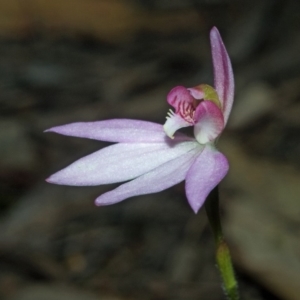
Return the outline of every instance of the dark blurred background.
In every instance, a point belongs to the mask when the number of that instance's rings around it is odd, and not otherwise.
[[[240,283],[240,289],[244,300],[278,299],[287,300],[300,300],[300,20],[300,1],[253,0],[249,1],[209,0],[0,0],[0,238],[0,298],[7,300],[95,300],[151,300],[222,300],[223,296],[214,260],[214,244],[204,210],[195,216],[186,202],[183,183],[161,193],[137,197],[113,206],[95,207],[93,201],[100,194],[113,187],[71,187],[50,185],[44,182],[45,178],[73,161],[106,145],[101,142],[42,133],[47,128],[76,121],[90,121],[121,117],[147,120],[164,123],[168,107],[165,99],[169,90],[176,85],[193,86],[203,83],[213,84],[209,39],[209,31],[213,25],[218,27],[232,59],[236,81],[236,98],[230,122],[219,142],[219,148],[228,156],[231,166],[230,172],[220,187],[222,218]]]

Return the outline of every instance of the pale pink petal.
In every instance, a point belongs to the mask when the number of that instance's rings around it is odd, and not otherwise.
[[[186,177],[186,194],[190,205],[196,214],[201,206],[202,206],[211,190],[218,185],[228,172],[229,166],[227,158],[220,152],[211,146],[207,145],[202,152],[197,158],[189,170]]]
[[[45,131],[48,132],[53,132],[69,136],[87,138],[111,142],[124,142],[128,143],[135,142],[135,143],[140,142],[148,143],[157,142],[163,142],[167,139],[165,133],[161,124],[150,122],[137,120],[123,119],[113,119],[109,120],[92,122],[80,122],[54,127]],[[181,134],[176,135],[177,140],[189,140],[191,139]]]
[[[196,149],[189,151],[181,156],[167,162],[147,173],[127,183],[123,184],[117,188],[113,190],[103,194],[95,200],[96,205],[108,205],[117,203],[126,199],[134,196],[147,194],[159,192],[168,188],[184,180],[187,172],[188,171],[196,156],[202,151],[203,147],[198,146]]]
[[[234,80],[232,67],[231,62],[218,30],[216,27],[213,27],[210,33],[210,38],[212,55],[214,71],[214,82],[215,88],[218,94],[220,102],[221,102],[224,115],[224,120],[226,125],[232,107],[234,96]]]
[[[224,120],[222,112],[216,104],[210,101],[202,101],[196,109],[195,113],[195,117],[196,123],[194,127],[194,134],[197,141],[201,144],[206,144],[206,143],[214,140],[222,131],[224,127]]]
[[[182,142],[180,143],[170,142],[168,143],[157,143],[123,144],[123,143],[110,146],[82,158],[73,163],[64,169],[54,174],[47,179],[48,182],[57,184],[68,185],[81,186],[105,184],[130,180],[147,172],[170,160],[174,159],[189,151],[198,147],[200,145],[196,142]]]

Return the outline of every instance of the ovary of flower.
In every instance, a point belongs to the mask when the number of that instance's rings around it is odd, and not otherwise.
[[[45,131],[71,136],[87,138],[117,143],[82,158],[60,171],[50,176],[46,181],[56,184],[80,186],[107,184],[128,181],[115,189],[99,196],[96,200],[96,205],[105,205],[114,204],[133,196],[159,192],[185,180],[186,195],[189,203],[195,213],[199,210],[209,193],[227,174],[229,167],[226,157],[215,148],[215,140],[223,130],[227,121],[232,107],[234,91],[234,82],[231,64],[224,45],[217,29],[213,28],[210,34],[214,72],[214,88],[204,84],[193,88],[187,88],[179,86],[171,90],[167,97],[168,103],[174,107],[175,111],[168,112],[165,125],[144,121],[125,119],[117,119],[95,122],[75,123],[54,127]],[[193,125],[194,137],[187,136],[176,131],[181,128]]]

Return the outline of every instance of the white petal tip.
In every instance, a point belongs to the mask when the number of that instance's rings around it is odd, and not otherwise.
[[[219,36],[219,32],[216,26],[213,26],[210,31],[210,34],[218,34]]]
[[[95,205],[99,207],[103,206],[107,206],[113,204],[114,204],[114,202],[110,202],[112,203],[108,202],[102,200],[104,199],[100,200],[100,199],[102,195],[98,197],[94,202]]]
[[[172,139],[174,139],[174,135],[175,133],[178,129],[190,126],[192,126],[193,125],[189,123],[179,116],[179,115],[173,113],[168,115],[167,120],[163,126],[164,132],[165,130],[166,135]]]
[[[199,211],[202,205],[195,204],[191,205],[190,203],[190,205],[194,213],[197,214]]]
[[[197,136],[197,140],[200,144],[204,145],[209,142],[210,142],[210,141],[206,135],[204,133],[203,135],[199,134]]]
[[[95,205],[98,206],[103,206],[103,204],[102,204],[96,199],[94,202]]]
[[[163,127],[163,128],[166,134],[169,138],[174,139],[174,133],[175,131],[171,129],[169,125],[171,123],[167,121],[169,120],[168,118],[166,122]]]
[[[56,177],[55,174],[56,176],[56,173],[52,175],[46,179],[45,180],[47,183],[61,185],[71,185],[73,184],[63,182],[63,180],[60,180],[62,179]]]
[[[44,180],[48,183],[54,183],[52,179],[51,180],[51,176],[46,179]]]
[[[57,133],[56,127],[52,127],[52,128],[47,129],[43,131],[44,133],[51,132]]]

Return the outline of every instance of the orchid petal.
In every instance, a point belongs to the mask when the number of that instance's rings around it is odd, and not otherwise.
[[[175,159],[169,161],[147,173],[131,181],[124,184],[113,190],[103,194],[95,200],[96,205],[108,205],[117,203],[122,201],[130,197],[134,196],[147,194],[159,192],[168,188],[184,180],[187,173],[195,158],[203,149],[203,147],[198,147],[190,151]]]
[[[194,127],[194,133],[195,137],[200,144],[204,144],[209,142],[213,140],[220,134],[224,127],[224,120],[222,112],[216,104],[210,101],[202,101],[196,109],[195,113],[195,117],[196,123]]]
[[[123,143],[139,142],[146,143],[163,142],[167,139],[164,131],[162,125],[155,123],[145,121],[125,119],[113,119],[111,120],[92,122],[80,122],[54,127],[45,131],[48,132],[53,132],[69,136],[79,137],[99,140],[111,142],[125,142]],[[175,137],[179,140],[192,140],[183,134],[179,134]]]
[[[181,106],[187,104],[191,104],[195,101],[194,100],[190,93],[188,89],[182,86],[176,86],[168,93],[167,97],[167,101],[170,105],[174,107],[176,111],[176,113],[180,111],[182,109]]]
[[[170,160],[174,159],[193,149],[199,147],[198,142],[187,142],[175,143],[170,142],[168,143],[160,143],[120,144],[112,145],[93,153],[78,160],[64,169],[54,174],[47,179],[48,182],[58,184],[80,186],[96,185],[120,182],[130,180],[147,172]]]
[[[222,104],[223,111],[225,124],[226,124],[232,107],[234,96],[234,80],[232,67],[231,62],[218,30],[216,27],[213,27],[210,33],[210,37],[211,47],[214,70],[214,85],[219,97],[219,99]]]
[[[189,203],[196,214],[205,201],[208,195],[214,187],[218,185],[220,181],[224,178],[228,171],[229,167],[228,160],[221,152],[217,151],[213,146],[207,145],[204,149],[202,153],[198,156],[189,170],[186,177],[186,194]]]

